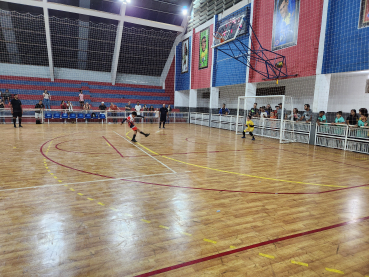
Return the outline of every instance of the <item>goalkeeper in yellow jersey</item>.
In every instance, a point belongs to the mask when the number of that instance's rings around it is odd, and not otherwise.
[[[252,132],[254,131],[254,124],[252,120],[251,121],[251,116],[250,114],[247,118],[247,120],[245,126],[247,126],[247,127],[243,132],[243,137],[241,138],[245,138],[246,131],[247,133],[248,131],[251,137],[252,135],[252,140],[255,140],[255,138]]]

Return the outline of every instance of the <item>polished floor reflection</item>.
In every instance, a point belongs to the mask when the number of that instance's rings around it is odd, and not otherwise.
[[[147,139],[138,133],[136,145],[129,141],[132,134],[126,125],[77,124],[45,125],[25,125],[23,129],[15,129],[10,125],[1,125],[0,201],[0,276],[222,276],[226,277],[245,276],[369,276],[369,156],[350,152],[300,144],[280,144],[275,140],[256,137],[256,141],[241,138],[233,132],[188,124],[168,124],[164,130],[150,124],[137,126],[152,134]]]

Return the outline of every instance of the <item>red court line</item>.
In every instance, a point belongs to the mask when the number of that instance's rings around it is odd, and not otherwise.
[[[123,159],[124,157],[111,143],[103,136],[102,136],[109,144]]]
[[[192,265],[200,263],[214,259],[230,255],[240,252],[259,247],[283,241],[316,233],[352,224],[364,221],[369,219],[369,216],[333,225],[321,228],[299,233],[267,241],[243,247],[238,249],[232,250],[217,254],[202,258],[171,266],[157,270],[138,275],[135,277],[146,277],[151,276],[170,271]]]
[[[159,186],[175,188],[190,189],[196,190],[211,191],[221,192],[238,193],[261,194],[266,194],[270,195],[274,194],[283,195],[299,195],[314,194],[318,194],[334,192],[342,190],[346,190],[360,187],[369,186],[369,184],[354,186],[345,188],[341,188],[327,191],[317,192],[305,193],[307,192],[293,192],[289,193],[285,192],[266,192],[244,191],[240,191],[221,189],[200,188],[194,187],[169,185],[147,182],[134,180],[121,178],[120,180],[144,184]],[[94,173],[78,169],[58,163],[47,156],[45,154],[43,151],[44,146],[51,141],[61,137],[57,137],[46,142],[40,147],[40,151],[43,156],[50,161],[60,166],[84,173],[89,174],[106,178],[115,179],[115,177],[103,175],[102,174]]]
[[[71,151],[59,148],[59,145],[67,142],[79,140],[84,140],[82,139],[75,139],[71,140],[65,141],[59,143],[55,145],[55,148],[61,151],[70,152],[70,153],[87,154],[99,154],[97,155],[106,154],[110,155],[113,153],[103,153],[105,152],[97,153],[85,152],[81,152]]]

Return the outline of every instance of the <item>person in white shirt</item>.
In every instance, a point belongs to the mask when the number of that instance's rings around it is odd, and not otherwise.
[[[265,112],[265,107],[263,107],[265,106],[261,107],[260,112],[260,117],[261,119],[268,118],[268,115],[266,111]]]
[[[71,102],[69,101],[67,102],[68,112],[73,112],[73,106]]]
[[[43,103],[45,107],[45,109],[47,109],[51,110],[50,102],[51,100],[51,96],[49,92],[48,93],[47,89],[45,89],[43,95],[44,100]]]
[[[141,106],[138,100],[137,103],[135,107],[135,108],[137,115],[140,115]]]

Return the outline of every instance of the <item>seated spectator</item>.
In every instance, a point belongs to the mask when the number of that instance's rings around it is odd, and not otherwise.
[[[305,120],[307,124],[308,123],[311,122],[312,118],[312,113],[310,109],[310,105],[309,104],[305,104],[304,107],[305,110],[303,114],[300,118],[299,121]]]
[[[358,126],[360,127],[369,128],[368,123],[368,114],[366,113],[364,113],[365,111],[361,114],[361,117],[359,121],[358,122]]]
[[[145,104],[142,109],[144,111],[148,111],[148,108],[146,104]]]
[[[41,124],[40,118],[41,120],[42,116],[42,111],[43,111],[45,107],[42,100],[40,100],[38,104],[35,105],[35,110],[36,108],[35,114],[36,124]]]
[[[224,102],[223,105],[221,109],[219,110],[219,114],[226,115],[228,115],[230,112],[228,108],[226,108],[226,104]]]
[[[287,115],[287,113],[285,118],[288,120],[295,121],[299,121],[299,120],[301,116],[298,112],[298,109],[296,108],[293,109],[293,114],[291,115]]]
[[[101,105],[99,106],[99,110],[105,111],[107,108],[105,104],[103,103],[105,102],[101,102]]]
[[[261,107],[260,110],[261,110],[260,113],[260,118],[265,119],[263,118],[268,118],[268,115],[266,111],[265,112],[265,107]]]
[[[83,107],[83,111],[84,110],[86,114],[90,112],[91,106],[88,102],[86,102]]]
[[[362,114],[368,114],[368,110],[365,108],[360,108],[359,111],[359,121],[360,119]]]
[[[257,108],[257,103],[254,103],[253,108],[251,108],[250,113],[251,116],[254,117],[259,117],[259,110]]]
[[[128,111],[132,110],[131,109],[131,104],[130,100],[126,106],[125,105],[125,110]]]
[[[66,101],[61,101],[61,106],[60,104],[61,111],[62,109],[64,113],[66,111],[68,107],[66,103],[64,102]]]
[[[111,111],[111,114],[113,118],[113,123],[117,123],[118,122],[117,119],[117,110],[120,110],[118,106],[117,108],[116,104],[115,106],[114,103],[111,103],[110,108],[109,106],[109,111]]]
[[[348,125],[352,125],[356,126],[358,123],[358,118],[356,113],[356,109],[352,109],[349,116],[346,119],[347,126]]]
[[[150,106],[149,111],[155,111],[154,107],[152,106]]]
[[[3,101],[0,97],[0,116],[3,123],[4,125],[5,123],[5,118],[4,116],[5,106]]]
[[[341,124],[345,123],[345,121],[343,117],[342,116],[342,111],[338,111],[336,114],[335,123],[332,123],[332,125],[343,125]]]
[[[70,100],[69,102],[68,100],[67,105],[68,110],[69,114],[71,112],[73,112],[73,106]]]
[[[270,116],[271,119],[277,119],[277,115],[276,117],[274,111],[271,111]]]
[[[321,123],[326,123],[326,118],[325,113],[324,111],[320,111],[317,119],[317,124],[320,126]]]
[[[268,117],[270,117],[270,112],[271,114],[272,110],[270,103],[269,105],[268,103],[265,109],[266,114],[267,112]]]

